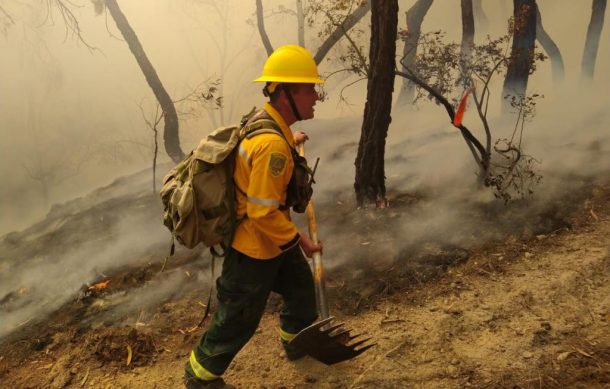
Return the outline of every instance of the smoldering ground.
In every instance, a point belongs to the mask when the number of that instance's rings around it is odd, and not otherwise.
[[[135,175],[116,181],[114,186],[100,189],[83,198],[55,207],[45,220],[22,232],[6,235],[2,241],[2,270],[0,274],[0,296],[3,314],[0,335],[6,335],[20,324],[52,312],[68,300],[77,296],[79,291],[97,280],[104,279],[107,271],[129,265],[142,264],[158,258],[157,251],[161,242],[169,242],[163,226],[158,222],[160,209],[156,197],[151,196],[148,182],[149,172],[145,174]]]
[[[476,179],[477,167],[459,131],[450,125],[444,108],[423,102],[419,111],[394,112],[388,136],[386,150],[386,184],[391,204],[388,210],[362,212],[371,214],[369,222],[361,220],[362,216],[353,216],[347,208],[354,209],[353,182],[355,155],[359,138],[359,120],[342,121],[335,127],[332,121],[311,122],[306,128],[312,139],[308,147],[310,159],[321,157],[317,174],[314,200],[322,205],[321,211],[328,221],[319,223],[321,239],[326,240],[325,254],[329,266],[341,266],[362,256],[363,245],[376,245],[381,256],[391,255],[397,260],[416,255],[425,244],[433,242],[437,246],[455,246],[467,249],[502,240],[510,236],[529,237],[569,226],[570,215],[582,208],[584,199],[596,183],[602,183],[610,177],[610,120],[600,87],[589,86],[584,90],[577,85],[562,88],[560,94],[547,96],[532,119],[526,123],[523,138],[523,151],[535,158],[534,168],[543,180],[530,188],[533,193],[522,200],[512,201],[505,205],[503,201],[494,197],[492,188],[480,186]],[[494,138],[509,137],[514,129],[516,115],[502,120],[497,116],[490,117]],[[376,224],[380,230],[363,233],[375,218],[375,213],[390,218],[385,225]],[[470,112],[465,120],[465,125],[476,124],[476,113]],[[475,135],[482,136],[482,130],[472,126]],[[392,198],[399,199],[392,205]],[[379,258],[369,258],[373,262]]]

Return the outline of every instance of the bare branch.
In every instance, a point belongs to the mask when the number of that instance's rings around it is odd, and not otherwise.
[[[370,1],[367,1],[352,13],[348,15],[342,23],[336,24],[333,22],[337,27],[329,36],[319,48],[314,56],[314,61],[318,64],[321,62],[333,46],[340,40],[343,35],[347,36],[346,32],[356,25],[370,10],[371,6]],[[257,0],[257,2],[261,0]]]
[[[84,39],[80,25],[78,20],[72,11],[71,7],[79,7],[68,0],[48,0],[48,5],[50,8],[53,3],[59,11],[60,15],[63,19],[66,30],[66,34],[70,33],[74,36],[76,36],[77,40],[84,44],[90,51],[99,51],[99,49],[91,45]],[[49,15],[52,14],[49,8]]]
[[[153,150],[152,173],[153,193],[156,193],[156,169],[158,153],[158,127],[163,117],[163,112],[158,102],[156,106],[154,122],[151,122],[147,117],[145,113],[141,102],[139,106],[143,119],[147,125],[153,132],[154,149]]]
[[[455,116],[455,112],[453,107],[448,100],[432,87],[416,76],[411,72],[407,73],[399,71],[395,71],[396,75],[404,77],[410,80],[425,90],[436,98],[445,108],[452,122]],[[480,154],[480,158],[479,161],[484,161],[486,153],[485,149],[482,145],[479,140],[474,137],[468,128],[460,124],[457,128],[459,129],[467,142],[471,142],[476,148]]]
[[[347,104],[349,104],[347,100],[344,98],[343,93],[345,90],[346,89],[359,82],[367,79],[367,77],[363,77],[349,83],[342,88],[339,94],[340,101],[344,102]]]
[[[350,36],[346,30],[342,30],[345,37],[348,41],[352,47],[358,58],[360,62],[359,68],[362,68],[364,71],[366,76],[368,77],[370,73],[365,56],[355,42]],[[327,16],[333,25],[335,25],[339,28],[343,28],[343,24],[337,24],[334,19],[332,15],[327,11],[323,11]]]
[[[5,18],[9,20],[10,24],[15,24],[15,22],[12,16],[0,5],[0,13],[2,13],[5,17]]]

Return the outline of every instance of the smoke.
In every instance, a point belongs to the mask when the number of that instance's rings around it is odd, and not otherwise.
[[[569,223],[570,214],[581,208],[591,184],[610,179],[610,118],[606,101],[599,98],[603,92],[602,87],[590,85],[585,87],[576,84],[548,90],[538,104],[536,114],[525,123],[522,147],[525,153],[535,158],[534,169],[543,177],[541,183],[533,187],[533,195],[524,201],[517,201],[504,205],[502,200],[494,198],[492,189],[478,186],[476,174],[478,169],[459,131],[452,126],[444,109],[429,102],[422,102],[419,109],[405,112],[394,110],[386,147],[386,185],[390,197],[411,196],[415,200],[408,206],[401,206],[399,211],[388,210],[377,212],[389,221],[377,231],[371,229],[377,217],[369,215],[370,210],[352,211],[346,218],[344,204],[354,205],[353,183],[355,170],[354,164],[361,122],[359,118],[336,120],[315,120],[303,127],[310,136],[308,154],[310,162],[320,155],[314,197],[319,212],[326,221],[319,221],[320,239],[325,242],[325,252],[332,267],[360,258],[368,252],[354,241],[355,237],[365,244],[377,242],[378,249],[396,258],[400,255],[412,255],[431,242],[441,246],[478,247],[489,242],[503,240],[512,235],[530,237],[536,233],[547,232]],[[491,111],[489,118],[494,139],[510,136],[515,127],[516,115],[501,121],[498,111]],[[482,131],[477,124],[478,119],[472,106],[464,121],[481,140]],[[300,225],[305,226],[304,218],[298,218]],[[392,212],[399,213],[393,220]]]
[[[13,33],[0,42],[8,56],[0,65],[3,98],[0,111],[4,141],[0,148],[1,232],[27,227],[47,213],[52,224],[4,237],[0,262],[1,336],[5,336],[21,324],[48,314],[75,297],[84,285],[123,265],[144,265],[165,255],[168,234],[160,222],[158,201],[145,195],[150,189],[150,171],[126,178],[118,184],[49,210],[50,205],[79,197],[121,175],[150,166],[152,134],[145,126],[138,107],[143,98],[146,112],[155,112],[151,94],[124,41],[109,39],[103,20],[93,18],[93,11],[84,7],[78,15],[90,41],[104,52],[92,54],[65,38],[62,30],[45,27],[39,35],[19,36]],[[383,212],[393,217],[391,223],[370,233],[361,227],[379,220],[374,212],[362,211],[355,226],[335,221],[352,218],[354,166],[366,93],[366,81],[345,90],[350,106],[339,101],[339,91],[354,78],[328,80],[329,100],[316,106],[317,119],[293,126],[308,133],[307,153],[310,161],[321,158],[316,177],[314,200],[320,207],[320,234],[331,267],[360,257],[367,242],[382,251],[388,247],[395,253],[410,253],[429,242],[470,247],[552,223],[547,216],[558,217],[555,208],[579,206],[571,200],[592,180],[607,178],[610,159],[610,116],[603,86],[608,85],[609,53],[600,50],[594,85],[580,85],[579,66],[590,9],[577,2],[540,0],[545,27],[563,52],[567,76],[563,86],[553,85],[549,61],[540,65],[530,80],[529,91],[545,94],[532,121],[525,124],[524,150],[539,161],[538,168],[544,179],[528,202],[504,206],[488,189],[476,186],[477,167],[459,132],[451,126],[443,108],[424,101],[414,110],[394,108],[386,149],[387,192],[415,199],[397,213],[392,208]],[[259,86],[248,83],[260,72],[265,55],[252,26],[243,22],[254,11],[236,3],[231,4],[229,41],[240,42],[227,53],[234,66],[223,70],[215,45],[222,36],[211,37],[200,21],[209,19],[209,9],[170,1],[123,7],[172,97],[178,99],[207,78],[225,75],[225,123],[233,122],[253,105],[263,105]],[[109,307],[102,317],[124,317],[186,292],[187,284],[181,269],[148,282],[126,294],[108,296]],[[22,165],[43,156],[42,165],[64,154],[75,155],[74,144],[91,151],[78,173],[52,187],[49,206],[41,206],[40,187],[28,177]],[[459,2],[433,6],[422,27],[423,31],[444,29],[453,40],[460,40],[460,20],[446,15],[459,15]],[[216,110],[201,117],[184,117],[180,127],[184,150],[190,150],[222,114]],[[494,138],[511,136],[515,123],[499,121],[500,80],[491,85],[496,92],[490,113]],[[288,32],[295,27],[288,16],[266,25],[275,46],[296,41]],[[493,6],[486,4],[492,36],[504,33],[511,6]],[[483,133],[471,106],[463,121],[479,137]],[[339,66],[333,57],[319,65],[324,74]],[[599,47],[608,47],[607,27]],[[304,217],[296,216],[299,225],[305,229]],[[18,236],[17,249],[8,243]],[[79,220],[82,211],[90,216]],[[138,143],[145,146],[126,147]]]
[[[209,273],[200,271],[194,274],[187,273],[182,266],[160,274],[142,285],[128,290],[118,292],[104,297],[99,304],[91,304],[86,319],[82,320],[82,324],[88,324],[94,327],[106,323],[112,323],[117,326],[122,324],[136,326],[140,323],[146,324],[160,304],[185,295],[194,290],[199,290],[203,287],[209,289],[210,277]]]
[[[0,296],[3,300],[3,319],[0,325],[0,337],[8,334],[20,324],[51,312],[76,296],[83,286],[107,274],[109,270],[132,265],[144,265],[153,258],[158,261],[168,242],[168,232],[160,222],[160,207],[156,197],[151,197],[143,186],[148,174],[143,173],[118,182],[112,187],[118,190],[100,189],[73,205],[69,203],[55,209],[59,216],[55,219],[52,214],[43,222],[20,235],[8,235],[3,242],[3,268],[0,274]]]

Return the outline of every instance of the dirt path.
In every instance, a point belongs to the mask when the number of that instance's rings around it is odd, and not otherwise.
[[[354,329],[368,332],[379,342],[378,346],[352,362],[329,368],[311,360],[290,364],[277,359],[280,348],[266,339],[274,339],[272,318],[266,318],[261,332],[236,360],[235,365],[227,374],[227,379],[241,387],[268,387],[371,388],[423,387],[432,388],[492,387],[569,387],[610,388],[610,219],[598,217],[598,221],[578,231],[563,232],[550,236],[540,236],[528,243],[510,243],[492,252],[481,253],[470,259],[467,264],[453,268],[442,279],[415,292],[395,296],[383,302],[374,311],[346,320]]]
[[[606,191],[600,209],[583,211],[588,222],[527,241],[511,240],[473,254],[466,263],[451,268],[441,277],[420,287],[379,300],[371,310],[341,319],[357,332],[368,332],[379,344],[353,361],[328,367],[308,358],[292,363],[285,360],[277,339],[277,313],[266,314],[257,333],[227,371],[225,379],[239,388],[465,388],[564,388],[568,387],[610,388],[610,206]],[[27,388],[181,388],[182,367],[201,330],[189,332],[189,328],[199,320],[200,309],[192,309],[198,298],[194,293],[184,298],[164,304],[138,328],[103,326],[88,330],[63,318],[50,319],[51,324],[22,340],[0,348],[0,380],[4,387]]]

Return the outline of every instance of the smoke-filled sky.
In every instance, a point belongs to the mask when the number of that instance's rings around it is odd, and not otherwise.
[[[0,177],[4,185],[0,191],[0,234],[23,228],[44,215],[52,204],[79,196],[119,175],[149,165],[152,158],[152,133],[145,124],[140,107],[150,121],[155,115],[155,100],[132,56],[109,15],[97,15],[89,0],[81,0],[73,10],[86,42],[95,49],[89,49],[68,30],[56,8],[47,9],[43,2],[2,0],[0,6],[12,17],[0,19],[3,35],[0,39],[3,55],[0,64],[0,130],[2,135]],[[259,85],[249,83],[260,71],[266,55],[254,22],[255,1],[154,0],[119,0],[120,4],[166,88],[174,100],[184,97],[196,86],[223,77],[224,111],[210,112],[200,108],[197,115],[181,116],[181,140],[184,150],[192,148],[201,137],[217,125],[234,121],[253,106],[264,104]],[[590,15],[590,3],[564,0],[541,0],[540,4],[545,28],[561,49],[565,63],[568,87],[577,84],[584,41]],[[330,98],[317,106],[317,118],[356,117],[351,134],[356,141],[364,102],[366,83],[361,82],[347,89],[348,103],[341,102],[338,95],[342,87],[356,79],[333,76],[326,87]],[[276,13],[282,6],[291,11],[294,1],[263,1],[267,14],[266,26],[273,46],[296,42],[295,16]],[[459,1],[436,1],[423,23],[422,31],[445,30],[451,40],[460,41]],[[486,33],[493,35],[503,33],[512,10],[512,1],[482,2],[489,21],[489,31],[477,30],[477,41],[481,43]],[[410,123],[417,122],[419,127],[433,127],[447,122],[442,112],[424,110],[393,121],[392,128],[397,135],[413,132]],[[603,30],[594,84],[608,85],[610,31],[607,27]],[[548,96],[552,95],[550,64],[548,60],[531,79],[530,89]],[[318,25],[306,30],[306,44],[313,52],[319,46]],[[593,104],[602,96],[594,88],[584,96],[582,91],[566,101],[590,99]],[[405,27],[404,13],[415,1],[400,1],[399,27]],[[321,73],[330,73],[338,66],[325,60],[320,67]],[[328,57],[334,59],[341,50],[339,46]],[[366,16],[359,27],[366,28],[370,22]],[[547,107],[548,99],[540,103],[541,110]],[[361,39],[364,46],[368,45],[366,33]]]
[[[42,1],[0,0],[0,8],[11,13],[12,23],[6,25],[0,11],[0,53],[0,159],[0,234],[23,229],[45,216],[53,204],[82,196],[118,177],[149,167],[152,159],[152,132],[147,128],[139,106],[150,121],[155,115],[155,100],[134,59],[109,16],[95,14],[92,3],[82,0],[74,11],[89,49],[64,28],[63,20],[54,8],[49,19]],[[239,0],[118,0],[171,97],[177,101],[198,85],[223,77],[224,111],[188,110],[194,106],[179,105],[182,148],[187,151],[220,122],[229,123],[264,101],[259,85],[250,83],[261,71],[266,55],[257,30],[247,19],[254,20],[255,2]],[[544,184],[536,190],[534,205],[549,202],[578,186],[563,179],[572,174],[582,177],[607,176],[610,159],[610,118],[606,96],[610,77],[610,28],[604,26],[593,85],[580,85],[580,64],[590,13],[590,1],[539,0],[544,26],[562,51],[567,77],[563,86],[552,84],[550,60],[541,64],[530,80],[529,91],[546,95],[539,103],[536,116],[526,124],[524,148],[538,160]],[[484,231],[463,220],[465,201],[494,202],[490,192],[475,194],[475,166],[465,143],[441,107],[423,100],[416,109],[395,109],[387,143],[385,167],[389,191],[426,192],[430,198],[425,207],[415,207],[404,226],[404,245],[442,235],[453,242],[468,234],[500,234],[502,229]],[[112,244],[67,247],[64,258],[48,258],[39,253],[35,272],[23,265],[0,288],[0,297],[22,286],[45,291],[44,298],[13,314],[2,335],[43,305],[52,310],[97,274],[127,260],[126,252],[142,250],[167,238],[164,227],[128,216],[110,232],[118,237]],[[360,82],[346,89],[347,104],[337,97],[343,87],[357,79],[334,76],[327,81],[328,100],[316,106],[316,119],[293,126],[309,132],[308,155],[322,157],[317,175],[316,200],[328,201],[338,192],[351,196],[355,159],[367,82]],[[425,20],[421,31],[445,30],[449,40],[460,41],[459,1],[436,0]],[[482,2],[489,21],[489,32],[477,31],[476,42],[481,43],[487,33],[493,36],[505,33],[513,2],[509,0]],[[273,46],[297,42],[295,16],[283,13],[268,16],[266,28]],[[502,79],[495,80],[490,118],[495,137],[510,137],[514,124],[499,121],[497,113]],[[327,246],[331,258],[349,258],[349,254],[339,238]],[[267,13],[295,6],[293,1],[263,0]],[[320,44],[316,26],[306,32],[307,47],[314,52]],[[472,107],[463,121],[480,137],[481,130]],[[399,28],[405,27],[404,13],[415,1],[400,1]],[[336,61],[323,61],[319,70],[325,75],[337,69]],[[168,290],[181,281],[172,275],[165,281]],[[54,276],[63,280],[48,289],[44,283]],[[340,45],[328,55],[331,60],[345,47]],[[137,190],[148,186],[139,175]],[[46,186],[31,177],[37,175],[47,180]],[[359,27],[367,29],[369,21],[366,16]],[[360,38],[365,48],[368,44],[366,33]],[[79,269],[65,276],[67,268]],[[162,151],[161,162],[168,161]]]

